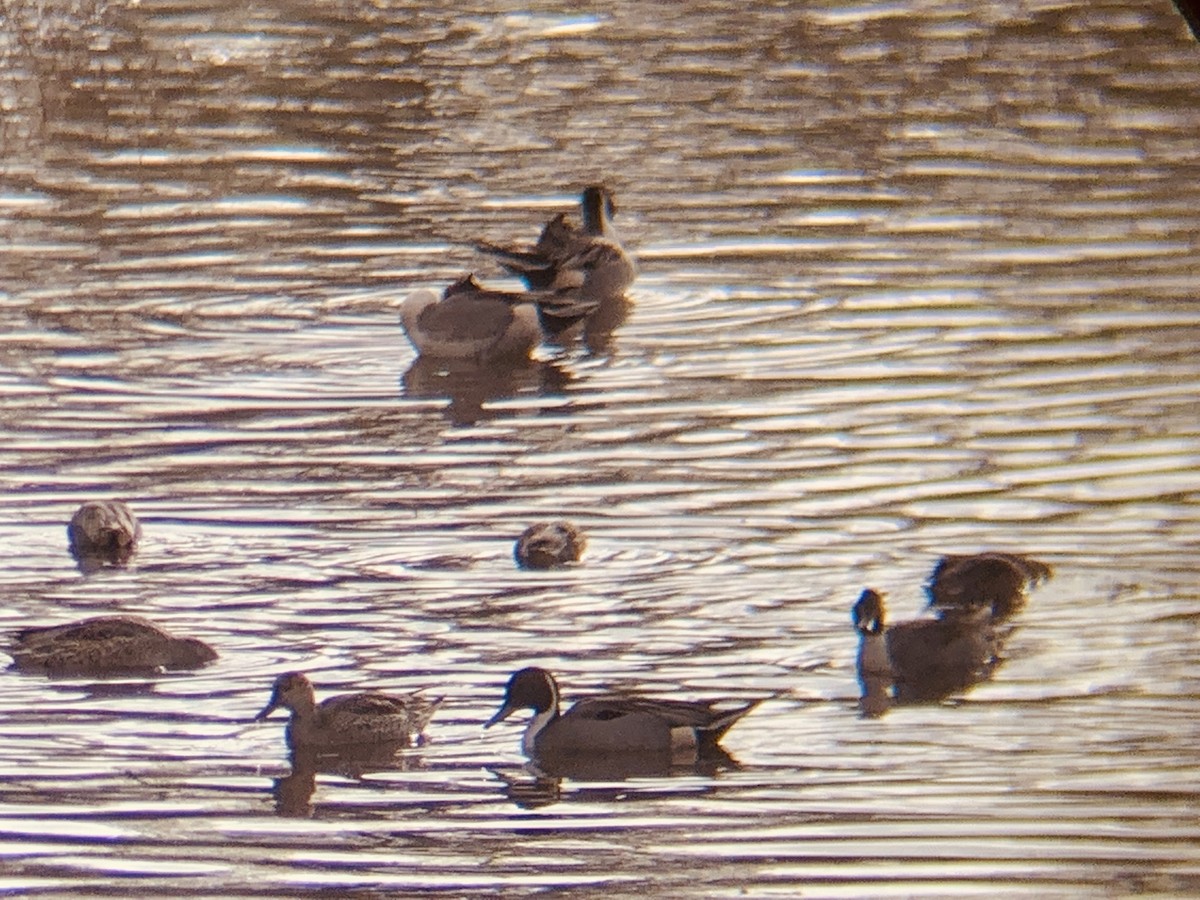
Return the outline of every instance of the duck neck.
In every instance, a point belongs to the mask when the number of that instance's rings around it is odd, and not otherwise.
[[[545,682],[549,692],[548,702],[542,707],[534,706],[534,714],[525,731],[522,742],[522,748],[526,755],[531,757],[535,755],[537,740],[541,733],[559,717],[559,697],[557,683],[547,674]],[[538,698],[544,701],[547,698]]]
[[[891,666],[885,634],[881,631],[864,629],[859,631],[861,637],[857,660],[857,666],[860,678],[873,677],[889,677],[891,673]]]
[[[529,756],[535,755],[537,738],[558,716],[557,708],[536,711],[529,723],[524,734],[522,742],[522,750]]]
[[[314,694],[311,692],[306,693],[300,693],[289,698],[288,705],[292,713],[293,719],[310,720],[316,716],[317,708]]]
[[[601,189],[589,188],[585,193],[581,208],[584,230],[586,234],[593,236],[604,236],[610,233],[612,228],[608,207],[609,200]]]

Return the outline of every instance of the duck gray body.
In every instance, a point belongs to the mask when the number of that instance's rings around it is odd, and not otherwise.
[[[84,568],[97,568],[104,565],[124,565],[132,558],[141,535],[141,526],[133,512],[125,502],[118,500],[86,501],[74,513],[67,527],[70,551]]]
[[[440,298],[432,290],[424,289],[409,295],[401,305],[401,325],[419,355],[428,358],[464,361],[481,364],[524,359],[545,337],[556,335],[595,312],[611,289],[606,280],[613,274],[608,262],[614,251],[610,248],[596,245],[580,258],[580,267],[563,276],[564,284],[552,291],[508,292],[485,289],[471,274],[448,286]]]
[[[910,620],[887,626],[882,594],[866,588],[853,607],[853,622],[861,638],[856,665],[865,693],[892,687],[897,700],[903,702],[938,699],[976,683],[987,675],[995,664],[999,646],[989,612],[985,609],[957,611],[937,619]]]
[[[217,658],[217,653],[208,645],[196,639],[175,637],[142,617],[122,615],[98,617],[64,625],[30,628],[18,632],[9,651],[14,660],[13,668],[59,675],[82,675],[137,672],[197,668]]]
[[[317,705],[313,685],[302,673],[286,673],[276,678],[268,705],[255,718],[256,722],[265,719],[277,708],[285,708],[292,712],[286,734],[290,746],[323,750],[333,750],[376,744],[407,745],[422,733],[440,703],[442,698],[427,698],[416,694],[400,695],[372,692],[362,692],[331,697]]]
[[[1029,588],[1050,577],[1052,570],[1048,565],[1021,555],[1002,552],[985,552],[971,555],[948,555],[941,558],[931,573],[927,586],[931,606],[940,611],[962,610],[981,607],[988,609],[994,621],[1004,621],[1023,608]]]
[[[595,280],[595,294],[603,299],[621,297],[636,278],[636,266],[621,245],[612,222],[616,207],[611,193],[602,185],[590,185],[583,191],[580,203],[583,228],[574,227],[561,212],[549,221],[532,247],[518,248],[484,242],[478,243],[477,248],[495,257],[509,273],[521,278],[531,290],[551,290],[570,285],[574,273],[582,268],[588,253],[599,247],[607,248],[603,264]]]
[[[758,705],[761,699],[726,711],[713,709],[715,701],[681,701],[617,694],[580,699],[565,713],[560,714],[558,686],[552,675],[544,669],[530,667],[517,672],[509,680],[503,706],[484,727],[490,727],[520,709],[530,708],[534,714],[525,732],[522,743],[523,751],[531,758],[581,756],[654,754],[669,757],[676,762],[693,762],[708,752],[718,751],[718,743],[729,728]]]

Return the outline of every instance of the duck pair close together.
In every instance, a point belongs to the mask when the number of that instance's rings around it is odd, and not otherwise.
[[[587,187],[581,197],[582,228],[575,227],[561,213],[549,221],[534,246],[522,250],[484,242],[477,248],[496,257],[508,272],[523,279],[529,291],[517,293],[486,289],[470,274],[450,285],[440,297],[432,290],[422,289],[408,296],[401,306],[401,325],[420,356],[484,364],[506,359],[524,359],[547,335],[554,336],[594,313],[604,302],[622,297],[636,276],[636,267],[617,239],[611,220],[614,209],[612,195],[600,184]]]
[[[672,763],[691,763],[717,750],[719,740],[730,727],[759,704],[761,699],[729,709],[714,708],[716,701],[689,701],[652,698],[629,694],[611,694],[581,699],[565,713],[560,712],[559,688],[551,672],[531,666],[515,673],[508,682],[502,708],[484,725],[489,728],[524,707],[534,711],[521,744],[529,757],[539,759],[561,759],[575,756],[620,755],[657,755]],[[417,693],[402,695],[371,692],[336,696],[316,704],[312,685],[302,673],[285,673],[276,679],[269,703],[255,718],[262,721],[280,707],[292,711],[286,735],[290,747],[332,752],[378,744],[407,745],[419,736],[442,700]]]

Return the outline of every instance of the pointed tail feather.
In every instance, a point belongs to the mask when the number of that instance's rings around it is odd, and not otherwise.
[[[713,746],[717,744],[728,730],[742,718],[761,704],[766,698],[759,698],[745,705],[721,714],[707,725],[696,729],[699,738],[704,746]]]

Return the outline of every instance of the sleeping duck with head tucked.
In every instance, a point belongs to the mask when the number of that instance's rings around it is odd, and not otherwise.
[[[13,658],[12,668],[23,671],[65,676],[88,676],[141,673],[149,674],[169,670],[198,668],[216,659],[218,655],[209,645],[197,639],[175,636],[142,617],[129,614],[95,617],[63,625],[25,628],[16,633],[8,652]]]

